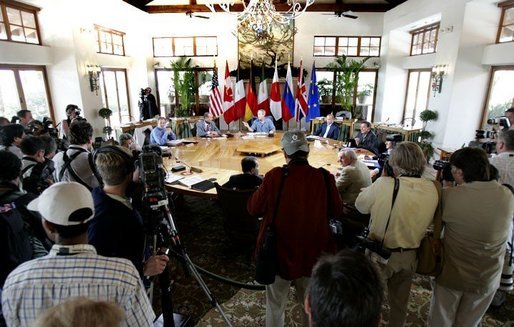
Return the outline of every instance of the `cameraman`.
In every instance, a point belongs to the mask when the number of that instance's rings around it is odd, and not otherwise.
[[[151,93],[152,89],[149,87],[141,90],[140,98],[139,102],[140,116],[140,120],[145,120],[153,118],[158,115],[160,115],[160,111],[156,104],[156,100],[153,94]]]
[[[73,121],[78,118],[80,119],[80,113],[81,111],[77,105],[72,104],[68,104],[66,108],[66,113],[67,119],[63,120],[61,123],[60,134],[63,139],[65,139],[69,140],[70,138],[70,126]]]
[[[96,167],[103,181],[104,187],[93,189],[93,196],[95,207],[95,216],[89,228],[89,244],[94,245],[100,255],[125,258],[131,261],[138,270],[141,276],[154,276],[163,272],[169,260],[166,255],[156,255],[145,258],[145,235],[142,217],[138,211],[133,208],[131,200],[127,195],[127,188],[133,179],[134,174],[138,177],[138,171],[134,172],[134,165],[132,154],[125,148],[118,146],[106,146],[99,149],[95,156]]]
[[[54,170],[50,160],[46,160],[45,156],[46,144],[42,138],[38,136],[27,136],[22,141],[20,146],[24,156],[22,160],[22,169],[21,173],[23,189],[28,192],[39,195],[48,187],[53,184],[52,174]]]
[[[370,187],[363,189],[357,198],[355,204],[356,208],[362,213],[371,213],[371,218],[369,226],[370,233],[368,238],[382,243],[384,247],[391,251],[391,255],[388,261],[379,257],[373,252],[370,256],[376,261],[387,284],[390,309],[389,326],[404,326],[411,283],[417,264],[417,250],[428,226],[432,223],[438,202],[438,192],[433,182],[421,177],[425,169],[426,161],[422,151],[418,145],[412,142],[401,142],[391,154],[389,161],[395,177],[382,177],[376,180]],[[392,201],[396,177],[399,185],[396,199],[393,206]]]

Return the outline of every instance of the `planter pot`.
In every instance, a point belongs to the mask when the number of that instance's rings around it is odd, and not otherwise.
[[[321,103],[326,104],[332,104],[332,96],[322,96],[321,99]]]

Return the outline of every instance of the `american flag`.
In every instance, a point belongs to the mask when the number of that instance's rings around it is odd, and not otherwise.
[[[210,98],[209,112],[213,114],[214,118],[216,118],[223,114],[223,102],[220,91],[219,90],[219,85],[217,68],[215,65],[212,80],[212,86],[210,95],[209,100]]]

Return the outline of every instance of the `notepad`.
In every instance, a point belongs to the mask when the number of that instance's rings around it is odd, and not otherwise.
[[[214,183],[209,180],[204,180],[200,182],[192,185],[191,188],[195,190],[202,191],[206,191],[215,187]]]
[[[204,179],[198,176],[193,176],[185,178],[179,180],[179,183],[190,188],[192,187],[192,185],[202,182]]]
[[[168,174],[165,180],[166,183],[171,184],[175,183],[180,180],[184,178],[183,176],[179,175],[172,174]]]

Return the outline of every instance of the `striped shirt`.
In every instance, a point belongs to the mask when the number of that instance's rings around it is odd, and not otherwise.
[[[47,256],[26,262],[16,268],[7,278],[2,294],[2,310],[8,326],[28,326],[34,322],[42,312],[51,307],[61,303],[72,297],[82,296],[93,300],[113,302],[119,305],[125,311],[126,319],[124,326],[152,326],[155,315],[136,269],[130,261],[125,259],[105,257],[97,255],[94,247],[86,244],[69,246],[54,245]]]

